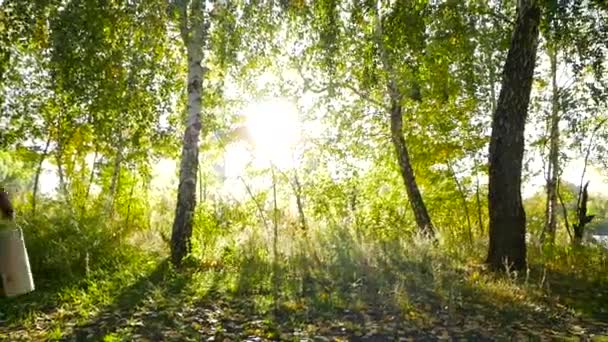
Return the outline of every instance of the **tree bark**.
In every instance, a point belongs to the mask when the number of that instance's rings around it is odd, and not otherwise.
[[[557,195],[561,205],[564,222],[565,227],[568,234],[571,242],[573,241],[573,236],[570,229],[570,226],[568,218],[568,213],[567,209],[560,192],[560,187],[561,181],[562,180],[558,179],[556,190]]]
[[[450,161],[448,159],[446,162],[449,170],[454,180],[461,198],[463,206],[463,209],[467,223],[467,229],[468,229],[467,233],[469,240],[469,244],[472,245],[473,243],[473,237],[471,220],[469,210],[466,192],[465,187],[461,183],[458,178]]]
[[[526,266],[525,214],[522,203],[521,187],[522,162],[524,150],[524,131],[534,71],[539,32],[540,8],[536,0],[520,0],[517,19],[503,72],[502,84],[496,110],[493,114],[489,156],[489,213],[490,217],[488,263],[493,270],[503,270],[507,269],[524,270]]]
[[[171,252],[172,262],[176,265],[180,265],[182,260],[190,251],[190,242],[192,233],[193,215],[196,205],[196,190],[199,148],[198,148],[201,125],[203,66],[203,51],[206,30],[203,19],[204,9],[200,1],[192,1],[191,10],[190,20],[188,14],[187,1],[182,1],[179,10],[181,15],[180,27],[181,35],[187,49],[188,69],[187,84],[188,100],[187,109],[188,113],[182,147],[176,211],[173,225],[171,243]]]
[[[584,226],[592,220],[594,216],[586,216],[587,207],[586,203],[588,198],[587,188],[589,181],[583,186],[583,184],[592,148],[594,144],[594,139],[597,132],[608,119],[603,119],[596,125],[591,134],[585,155],[583,167],[577,199],[577,213],[578,223],[573,225],[574,234],[572,241],[573,245],[578,245],[582,239],[583,235]]]
[[[130,221],[131,207],[133,199],[134,191],[137,184],[137,180],[135,180],[131,185],[129,196],[126,213],[125,222],[125,230],[128,232],[130,228]]]
[[[479,175],[476,171],[476,200],[477,212],[478,226],[481,234],[485,233],[484,232],[484,228],[482,214],[482,210],[480,188]]]
[[[68,194],[67,184],[65,178],[64,166],[63,161],[63,155],[62,148],[63,147],[59,146],[56,155],[55,155],[59,180],[59,191],[64,200],[69,203]]]
[[[493,57],[492,59],[493,54],[490,50],[487,55],[488,59],[489,76],[490,92],[490,108],[492,113],[494,113],[496,109],[496,100],[495,87],[496,77],[493,62]]]
[[[83,200],[81,206],[81,215],[84,215],[85,208],[89,198],[90,192],[94,179],[94,178],[99,151],[99,147],[97,146],[96,145],[93,160],[85,192]]]
[[[258,201],[255,196],[253,192],[249,186],[244,179],[240,176],[239,177],[239,178],[242,182],[243,183],[248,194],[256,206],[257,209],[261,220],[267,232],[268,231],[270,230],[269,227],[264,210],[263,205],[263,204]]]
[[[588,190],[589,181],[587,181],[582,190],[577,210],[577,216],[578,222],[573,225],[574,234],[573,243],[574,246],[580,245],[582,241],[584,236],[585,226],[592,221],[595,215],[587,215]]]
[[[272,279],[273,289],[274,306],[275,314],[277,313],[279,308],[278,304],[279,284],[279,275],[280,267],[279,269],[278,240],[278,226],[279,214],[277,202],[277,189],[275,167],[272,163],[271,166],[272,179],[273,201],[273,271],[273,275]]]
[[[552,97],[550,126],[550,140],[549,163],[548,171],[546,181],[547,201],[546,206],[546,214],[545,225],[543,233],[548,234],[550,243],[554,244],[557,222],[557,207],[558,203],[557,192],[557,183],[560,171],[559,162],[559,114],[558,89],[556,76],[557,72],[557,53],[555,46],[549,47],[549,55],[551,68],[552,88]]]
[[[376,10],[377,14],[376,23],[375,37],[383,66],[388,78],[388,90],[390,97],[390,119],[391,139],[394,146],[400,171],[415,218],[419,230],[425,235],[433,238],[435,234],[433,226],[416,181],[403,131],[403,117],[401,101],[403,97],[395,79],[395,73],[390,63],[383,39],[382,21],[379,12],[379,8],[377,5]]]
[[[406,190],[415,218],[418,227],[422,233],[428,236],[434,236],[434,229],[430,218],[417,184],[411,163],[407,146],[403,133],[402,106],[394,99],[391,106],[391,139],[396,151],[399,166]]]
[[[37,199],[37,195],[39,186],[39,182],[40,176],[42,172],[42,165],[48,154],[48,150],[50,145],[51,139],[50,134],[45,144],[44,150],[40,156],[35,175],[34,180],[32,196],[32,216],[35,216],[36,212]]]
[[[108,197],[106,205],[106,212],[110,213],[111,217],[113,214],[114,202],[119,188],[120,176],[122,167],[123,155],[123,151],[122,136],[119,139],[119,144],[117,148],[117,152],[114,161],[113,170],[110,185]]]
[[[300,220],[301,229],[305,231],[309,230],[307,229],[307,222],[304,209],[304,204],[303,200],[302,187],[298,175],[297,170],[294,169],[294,177],[293,182],[294,188],[294,192],[296,196],[296,202]]]

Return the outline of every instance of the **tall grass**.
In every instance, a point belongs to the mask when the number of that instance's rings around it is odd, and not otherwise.
[[[125,231],[120,223],[95,213],[77,219],[50,203],[44,215],[18,221],[24,230],[32,268],[38,290],[33,294],[13,299],[0,299],[0,304],[10,306],[4,317],[14,329],[34,326],[41,315],[46,315],[49,334],[60,336],[70,333],[74,322],[95,321],[104,311],[133,315],[140,310],[183,310],[192,306],[205,308],[219,303],[234,310],[242,310],[240,318],[263,317],[286,329],[304,329],[309,325],[339,325],[349,333],[355,334],[367,324],[375,324],[388,335],[404,326],[395,326],[396,322],[408,322],[421,331],[439,326],[463,325],[465,330],[508,328],[523,325],[557,326],[557,330],[580,318],[601,320],[605,310],[608,269],[606,251],[590,247],[572,248],[566,245],[541,248],[531,243],[529,247],[529,270],[521,274],[496,275],[486,271],[483,262],[487,246],[481,238],[472,244],[444,232],[435,243],[415,234],[365,236],[361,230],[348,223],[309,224],[309,229],[303,232],[295,219],[279,227],[277,256],[273,254],[273,236],[268,228],[251,220],[245,224],[237,219],[244,213],[228,212],[223,215],[237,223],[229,225],[211,212],[197,214],[193,253],[178,273],[169,266],[155,272],[168,249],[159,232],[167,233],[170,225],[145,231]],[[167,324],[178,318],[167,312]]]

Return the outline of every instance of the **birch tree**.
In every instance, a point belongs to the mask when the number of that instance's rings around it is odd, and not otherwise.
[[[181,0],[174,3],[178,13],[179,27],[181,38],[186,48],[187,62],[187,113],[182,144],[181,159],[179,169],[179,182],[176,208],[171,240],[171,257],[174,264],[179,265],[184,257],[190,252],[194,210],[196,206],[196,190],[198,169],[199,143],[202,124],[201,120],[204,70],[203,65],[204,51],[208,26],[205,21],[206,17],[205,5],[203,0]]]
[[[395,71],[390,63],[388,53],[385,47],[382,20],[379,3],[376,3],[376,9],[375,38],[380,57],[381,62],[387,77],[387,88],[390,100],[390,105],[389,107],[391,140],[395,150],[401,175],[404,183],[417,225],[421,232],[429,236],[434,236],[435,232],[431,220],[417,184],[408,149],[403,132],[403,116],[402,103],[404,99],[403,95],[397,85]]]

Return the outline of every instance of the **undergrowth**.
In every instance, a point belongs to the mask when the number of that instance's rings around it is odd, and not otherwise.
[[[189,257],[181,269],[175,270],[162,255],[146,253],[126,243],[114,245],[104,253],[89,250],[97,258],[87,273],[77,273],[79,258],[72,258],[74,251],[64,251],[55,255],[56,260],[35,261],[34,274],[38,291],[12,299],[0,299],[3,327],[0,334],[10,340],[59,338],[69,340],[104,338],[108,340],[198,340],[202,335],[238,341],[254,336],[264,339],[294,340],[318,337],[352,339],[364,336],[390,341],[400,336],[491,339],[497,336],[541,337],[599,336],[608,334],[608,286],[605,276],[607,268],[605,251],[588,247],[576,249],[561,247],[543,250],[530,246],[528,271],[522,274],[511,273],[500,276],[487,272],[482,262],[485,246],[460,244],[440,239],[437,244],[418,237],[409,237],[371,242],[349,229],[333,227],[302,232],[282,227],[277,258],[273,255],[268,232],[252,228],[236,234],[226,234]],[[62,257],[70,268],[73,275],[62,280],[62,273],[48,274]],[[32,236],[27,247],[35,246]],[[33,260],[40,257],[34,248]],[[53,258],[52,253],[46,250],[44,255]]]

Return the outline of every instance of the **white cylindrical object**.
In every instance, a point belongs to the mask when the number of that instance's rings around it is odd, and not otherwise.
[[[23,236],[23,231],[19,228],[8,229],[0,230],[0,275],[2,279],[4,294],[8,297],[16,296],[30,292],[35,290],[33,279],[30,268],[29,260]]]

